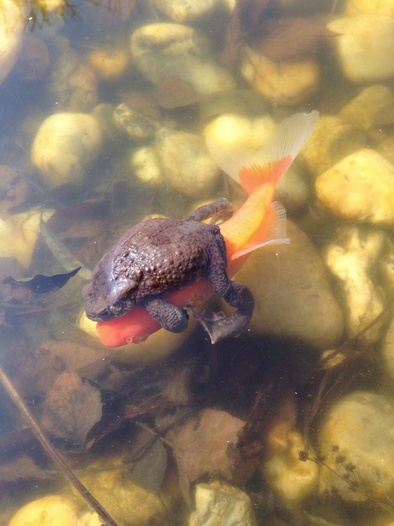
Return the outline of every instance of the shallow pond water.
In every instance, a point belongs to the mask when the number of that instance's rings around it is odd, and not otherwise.
[[[309,525],[388,526],[394,522],[394,322],[391,310],[394,273],[394,0],[356,0],[34,0],[2,0],[0,4],[0,524],[12,526],[97,526],[103,523],[121,526],[170,524],[292,526]],[[159,329],[141,306],[116,325],[87,318],[81,291],[92,279],[95,266],[129,228],[153,216],[182,220],[200,207],[223,197],[233,204],[236,218],[242,203],[250,203],[263,186],[257,166],[251,183],[236,164],[252,152],[269,151],[268,162],[299,154],[278,183],[275,168],[268,172],[259,230],[236,247],[228,214],[214,216],[226,241],[229,273],[250,289],[255,301],[253,316],[240,335],[227,337],[214,345],[201,324],[198,294],[205,294],[210,311],[234,317],[231,295],[212,295],[208,285],[179,304],[188,308],[188,328],[180,334]],[[91,508],[40,445],[21,409],[9,396],[13,387],[65,464],[98,501]],[[190,231],[166,260],[160,250],[152,268],[141,269],[152,288],[161,264],[169,281],[196,268],[181,260]],[[119,308],[119,298],[103,286],[95,291],[95,314],[102,290],[107,307]],[[126,296],[120,314],[130,309],[130,280],[116,289]],[[230,259],[258,239],[262,246],[243,259]],[[318,111],[320,115],[311,135],[301,127]],[[166,273],[171,256],[180,266]],[[271,197],[284,206],[271,208]],[[222,263],[214,258],[209,269]],[[262,160],[254,153],[253,166]]]

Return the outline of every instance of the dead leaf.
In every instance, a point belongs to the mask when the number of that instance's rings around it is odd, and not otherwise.
[[[4,365],[17,390],[25,397],[36,398],[45,395],[59,374],[65,370],[65,363],[61,357],[57,356],[48,349],[42,347],[33,352],[26,351],[25,347],[19,346],[15,346],[5,355]]]
[[[315,53],[328,38],[332,38],[337,35],[330,31],[323,22],[315,19],[301,18],[293,18],[269,19],[264,21],[250,44],[256,52],[273,61],[287,61],[299,59]]]
[[[163,481],[168,461],[168,457],[166,449],[159,440],[146,431],[142,431],[137,437],[133,444],[131,453],[125,461],[128,467],[128,476],[133,483],[150,491],[158,492]]]
[[[21,176],[22,175],[18,169],[11,166],[0,165],[0,214],[3,219],[6,219],[10,214],[13,209],[19,205],[23,204],[26,200],[28,192],[28,182],[26,178]]]
[[[0,483],[14,483],[24,479],[48,480],[53,477],[50,474],[38,467],[30,457],[23,456],[8,463],[0,465]]]
[[[75,444],[81,445],[85,442],[87,434],[90,430],[102,417],[102,406],[100,392],[90,385],[83,383],[79,376],[75,373],[63,372],[56,379],[47,395],[42,407],[42,414],[41,421],[44,428],[52,434]]]
[[[53,340],[48,340],[41,345],[37,353],[49,353],[54,355],[61,359],[65,365],[65,370],[71,372],[77,372],[81,369],[92,364],[97,363],[105,368],[109,368],[109,361],[106,360],[110,353],[107,349],[96,346],[96,347],[87,345],[83,343],[70,340],[63,340],[59,341]],[[84,377],[81,373],[80,376]]]
[[[67,273],[59,274],[48,276],[38,274],[33,277],[17,280],[10,276],[6,277],[3,281],[4,284],[9,285],[8,295],[4,290],[3,295],[5,301],[16,300],[25,303],[30,303],[36,299],[53,294],[65,286],[68,281],[79,272],[80,268],[79,267]]]
[[[236,445],[238,441],[238,434],[245,424],[243,421],[223,411],[208,408],[203,410],[196,416],[190,419],[183,425],[169,432],[166,436],[173,445],[174,454],[180,471],[185,473],[191,483],[204,474],[211,473],[219,474],[226,478],[231,479],[231,475],[234,465],[234,459],[231,454],[231,447]]]
[[[103,232],[103,222],[100,220],[96,220],[92,219],[74,223],[71,227],[58,236],[62,241],[66,239],[76,239],[91,238],[95,237],[99,235]]]
[[[154,96],[160,106],[165,109],[172,109],[185,106],[199,102],[200,98],[199,94],[194,89],[192,85],[175,74],[164,78],[156,85],[154,92]]]
[[[139,91],[132,90],[120,93],[120,97],[121,102],[125,104],[135,111],[155,121],[160,120],[160,109],[158,104],[154,97],[150,94],[145,92]]]
[[[0,258],[0,283],[8,276],[13,275],[20,275],[23,270],[19,263],[17,259],[13,257]]]
[[[287,439],[289,432],[295,428],[297,409],[294,392],[294,389],[289,382],[284,380],[273,383],[269,381],[258,390],[254,405],[247,422],[240,436],[240,454],[241,458],[250,458],[257,455],[258,459],[261,460],[263,454],[264,461],[268,461],[277,451]]]
[[[265,11],[270,0],[238,0],[233,11],[229,24],[227,28],[225,46],[222,57],[222,61],[227,65],[232,65],[238,58],[241,47],[247,36],[254,33],[262,19],[263,12]]]

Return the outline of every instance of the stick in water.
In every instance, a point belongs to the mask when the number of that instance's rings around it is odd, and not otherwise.
[[[58,467],[59,469],[104,522],[104,526],[119,526],[116,522],[88,490],[79,480],[67,466],[48,440],[42,431],[22,399],[12,384],[0,365],[0,381],[4,388],[20,411],[26,418],[34,434],[48,455]]]

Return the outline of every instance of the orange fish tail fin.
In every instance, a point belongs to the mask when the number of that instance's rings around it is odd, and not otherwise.
[[[276,125],[266,141],[259,149],[252,149],[245,147],[233,147],[222,143],[210,135],[206,138],[206,142],[211,155],[220,168],[241,184],[247,193],[251,194],[255,189],[268,182],[276,184],[290,165],[310,136],[317,122],[319,114],[316,110],[309,113],[298,113]]]

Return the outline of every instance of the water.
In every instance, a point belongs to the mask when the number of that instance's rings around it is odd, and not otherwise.
[[[340,70],[335,37],[327,33],[325,24],[357,9],[342,2],[280,1],[239,2],[238,17],[230,15],[232,2],[217,2],[203,14],[185,21],[186,28],[158,27],[148,30],[151,23],[168,23],[183,16],[156,8],[163,1],[58,2],[62,7],[51,12],[36,3],[28,5],[20,20],[21,51],[0,86],[0,258],[1,298],[1,365],[48,438],[70,468],[119,525],[206,524],[189,517],[208,489],[229,498],[207,504],[212,513],[224,506],[215,524],[233,524],[240,512],[236,499],[246,499],[251,510],[238,524],[298,525],[302,524],[389,525],[393,520],[392,378],[390,298],[393,266],[391,194],[394,190],[392,161],[392,73],[372,73],[370,78],[355,78],[365,72]],[[187,331],[178,335],[160,330],[141,343],[110,349],[99,342],[94,323],[85,317],[81,291],[98,261],[127,229],[153,214],[180,219],[189,215],[199,206],[224,196],[237,207],[248,197],[238,184],[220,172],[204,147],[203,135],[215,133],[237,144],[246,140],[255,148],[273,124],[297,112],[320,110],[320,136],[309,142],[279,186],[276,196],[287,208],[289,244],[257,250],[236,276],[252,290],[256,304],[251,326],[237,338],[228,338],[214,346],[191,314]],[[101,523],[39,446],[24,417],[3,387],[0,392],[0,523],[12,525],[96,525]],[[342,159],[366,147],[369,151],[345,167],[345,175],[329,194],[318,177]],[[37,281],[13,282],[38,275],[55,276],[45,292]],[[59,276],[82,265],[83,269],[60,288]],[[214,297],[209,307],[231,314],[224,302]],[[366,38],[365,64],[376,40]],[[389,5],[382,24],[392,24]],[[384,53],[388,59],[394,44],[388,44]],[[378,36],[380,21],[371,19]]]

